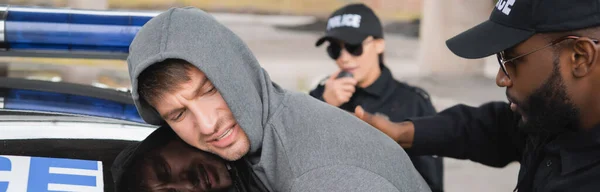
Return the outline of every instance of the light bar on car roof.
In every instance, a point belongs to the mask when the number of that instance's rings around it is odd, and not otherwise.
[[[130,93],[78,84],[59,82],[53,82],[12,78],[4,78],[0,77],[0,109],[36,112],[45,112],[64,113],[74,115],[95,116],[144,123],[137,111]]]
[[[124,120],[142,123],[144,122],[139,115],[136,108],[133,104],[126,104],[104,99],[61,93],[56,93],[32,90],[12,89],[8,91],[7,96],[3,102],[3,109],[18,110],[39,111],[65,113],[69,114],[93,116]]]
[[[135,35],[144,24],[159,13],[147,12],[134,12],[66,9],[19,7],[0,7],[0,42],[4,51],[0,51],[0,56],[58,57],[81,58],[120,59],[126,58],[129,46]]]

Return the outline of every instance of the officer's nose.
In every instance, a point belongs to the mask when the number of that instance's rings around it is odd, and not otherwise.
[[[340,55],[338,59],[337,59],[339,63],[346,64],[352,57],[352,55],[345,49],[343,49],[340,51]]]
[[[496,78],[496,82],[497,86],[502,87],[508,87],[512,86],[512,81],[504,72],[500,67],[499,69]]]

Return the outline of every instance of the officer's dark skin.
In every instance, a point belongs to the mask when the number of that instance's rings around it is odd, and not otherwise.
[[[512,110],[522,116],[522,124],[534,124],[528,119],[535,119],[542,123],[545,117],[540,115],[530,115],[532,111],[538,111],[542,108],[555,105],[560,106],[570,106],[564,109],[574,110],[570,114],[578,114],[572,120],[567,118],[561,121],[574,121],[578,130],[588,130],[600,124],[600,70],[600,46],[595,40],[600,38],[600,28],[593,28],[583,30],[563,33],[537,34],[514,47],[505,51],[508,59],[534,51],[548,45],[554,40],[570,35],[580,37],[575,39],[567,39],[556,44],[522,57],[514,62],[506,63],[506,69],[510,79],[500,68],[496,77],[496,83],[499,87],[506,88],[506,93]],[[367,113],[358,106],[355,111],[355,115],[385,133],[396,141],[404,148],[411,148],[414,136],[414,125],[410,122],[393,123],[381,117]],[[529,97],[547,87],[548,81],[552,79],[555,59],[557,59],[559,68],[556,75],[560,77],[561,86],[553,86],[551,91],[546,89],[546,93],[554,93],[542,99],[550,105],[530,105],[534,101]],[[564,92],[566,98],[559,100],[551,96]],[[533,125],[529,127],[540,128],[540,126]]]

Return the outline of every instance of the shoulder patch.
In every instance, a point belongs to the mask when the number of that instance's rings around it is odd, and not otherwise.
[[[415,93],[422,98],[426,100],[430,100],[430,96],[427,91],[426,91],[419,87],[411,85],[408,84],[403,82],[397,81],[401,87],[402,87],[411,91]]]
[[[431,99],[430,98],[430,95],[424,90],[418,87],[411,86],[411,90],[418,94],[419,95],[423,98],[427,100]]]

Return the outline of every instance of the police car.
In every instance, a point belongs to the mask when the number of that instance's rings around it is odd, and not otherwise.
[[[126,145],[143,139],[156,128],[144,123],[138,114],[128,91],[102,88],[95,86],[72,83],[16,78],[1,74],[8,67],[0,65],[0,94],[0,191],[113,191],[110,167],[114,158]],[[120,11],[102,11],[5,6],[0,8],[0,57],[47,58],[126,59],[129,45],[136,33],[155,13]],[[26,65],[27,63],[12,64],[12,66]]]

